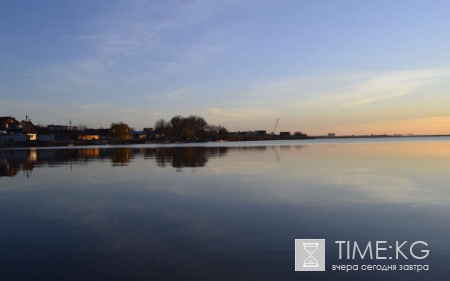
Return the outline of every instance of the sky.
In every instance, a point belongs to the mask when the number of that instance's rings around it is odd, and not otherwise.
[[[69,124],[108,128],[112,122],[124,122],[137,129],[154,126],[156,120],[163,118],[167,120],[176,115],[196,115],[204,117],[210,124],[223,125],[232,131],[274,130],[276,119],[280,118],[277,131],[300,131],[310,135],[335,134],[450,134],[450,0],[396,1],[252,0],[186,0],[180,1],[104,0],[0,0],[0,116],[13,116],[22,121],[27,114],[35,124]]]

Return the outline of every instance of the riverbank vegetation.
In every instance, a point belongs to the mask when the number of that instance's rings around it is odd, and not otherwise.
[[[212,139],[227,135],[229,132],[224,126],[220,125],[212,125],[208,124],[204,118],[196,115],[191,115],[187,117],[183,117],[179,115],[173,117],[168,121],[161,119],[157,120],[154,127],[155,133],[158,136],[162,139],[167,140],[175,140],[190,141],[202,139]]]

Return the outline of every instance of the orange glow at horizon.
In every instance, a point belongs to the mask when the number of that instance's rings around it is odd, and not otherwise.
[[[359,135],[382,134],[403,134],[426,135],[443,135],[450,134],[450,116],[442,116],[438,117],[434,117],[411,119],[379,121],[341,126],[337,126],[335,129],[335,133],[339,135]]]

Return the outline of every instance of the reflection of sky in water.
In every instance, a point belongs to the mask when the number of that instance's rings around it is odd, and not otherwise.
[[[378,279],[382,277],[389,280],[419,278],[448,279],[450,272],[446,265],[450,261],[446,253],[450,248],[447,238],[450,233],[448,171],[450,156],[450,142],[415,142],[337,143],[294,145],[302,142],[285,142],[281,145],[237,147],[235,143],[226,148],[212,147],[183,148],[155,147],[116,148],[112,149],[95,148],[64,150],[32,150],[0,151],[2,170],[0,181],[0,217],[3,223],[0,233],[0,268],[10,280],[48,279],[77,280],[148,280],[152,279],[192,280],[297,280],[307,277],[313,280]],[[369,240],[424,240],[430,244],[430,257],[426,260],[432,269],[425,273],[400,272],[388,273],[363,272],[348,274],[330,271],[310,274],[294,272],[293,246],[295,238],[327,238],[327,264],[338,263],[334,240],[357,240],[365,244]],[[413,259],[396,264],[414,264]]]

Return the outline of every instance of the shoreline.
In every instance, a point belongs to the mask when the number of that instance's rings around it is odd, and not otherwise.
[[[282,138],[266,137],[244,136],[244,137],[233,139],[205,140],[186,141],[174,140],[128,140],[90,141],[42,141],[12,142],[0,142],[0,148],[18,148],[41,147],[59,147],[94,146],[121,145],[149,144],[184,144],[197,143],[220,142],[239,142],[256,141],[279,140],[313,139],[316,139],[313,137],[300,137]]]
[[[224,139],[214,140],[204,140],[188,141],[172,140],[168,141],[162,140],[124,140],[120,141],[116,140],[102,141],[38,141],[16,142],[0,142],[0,149],[14,149],[18,148],[45,147],[52,148],[50,147],[55,147],[59,148],[64,147],[93,146],[124,145],[149,144],[166,144],[170,145],[175,144],[185,144],[208,143],[215,143],[230,142],[234,143],[238,142],[261,141],[295,140],[322,140],[326,139],[330,140],[335,139],[369,139],[392,138],[411,138],[446,137],[450,137],[450,135],[426,135],[404,136],[391,136],[388,135],[384,136],[348,136],[326,137],[311,137],[313,136],[282,138],[266,137],[246,136],[244,138],[228,140]]]

